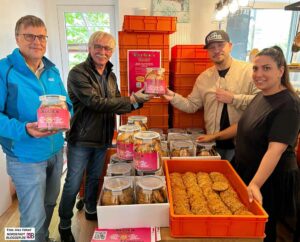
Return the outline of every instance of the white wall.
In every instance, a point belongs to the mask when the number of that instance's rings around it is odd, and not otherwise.
[[[1,41],[0,48],[0,58],[4,57],[8,54],[15,48],[17,47],[15,41],[14,31],[15,25],[18,19],[23,16],[28,14],[32,15],[36,15],[42,19],[45,19],[45,6],[44,1],[36,0],[13,0],[15,1],[7,0],[0,0],[1,5],[0,12],[1,19],[0,22],[0,37]]]
[[[28,14],[35,15],[45,20],[45,6],[43,1],[37,0],[20,0],[12,2],[11,0],[0,0],[1,2],[0,14],[1,18],[0,23],[0,37],[1,41],[0,48],[0,59],[3,58],[12,52],[13,49],[17,47],[15,40],[15,36],[14,31],[17,20],[21,17]],[[6,172],[6,160],[1,148],[0,149],[0,195],[0,215],[5,212],[11,203],[11,196],[14,192],[10,185],[9,178]]]
[[[0,0],[1,2],[0,15],[1,13],[0,28],[1,29],[0,36],[1,41],[0,50],[0,58],[4,57],[12,51],[16,46],[14,36],[14,29],[16,21],[22,16],[29,14],[37,15],[45,21],[48,31],[49,38],[46,55],[54,62],[61,71],[62,69],[62,64],[60,46],[58,22],[57,9],[57,5],[95,5],[99,4],[99,0],[22,0],[14,0],[14,4],[11,4],[11,0]],[[204,38],[207,33],[213,29],[216,29],[218,26],[210,20],[214,10],[215,1],[211,0],[190,0],[190,16],[191,22],[188,24],[178,24],[177,28],[177,32],[171,35],[171,45],[178,44],[193,44],[204,43]],[[117,29],[121,31],[123,22],[124,15],[133,15],[137,13],[139,9],[146,8],[151,16],[151,0],[101,0],[101,4],[116,4],[116,15]],[[186,35],[183,39],[181,35]]]

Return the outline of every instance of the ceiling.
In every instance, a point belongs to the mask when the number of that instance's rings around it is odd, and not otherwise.
[[[293,3],[286,6],[285,7],[284,9],[287,10],[300,11],[300,1]]]

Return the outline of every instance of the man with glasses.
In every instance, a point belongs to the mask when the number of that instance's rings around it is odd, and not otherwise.
[[[71,219],[73,215],[73,209],[80,186],[84,171],[86,171],[86,180],[84,197],[85,207],[85,216],[87,220],[97,220],[96,206],[99,183],[99,178],[102,173],[107,148],[111,145],[115,126],[115,114],[121,114],[128,113],[132,110],[140,107],[144,102],[148,101],[151,97],[140,90],[129,97],[121,97],[120,92],[118,88],[116,76],[112,70],[113,65],[109,60],[113,53],[116,45],[115,40],[111,34],[101,31],[97,31],[91,35],[88,45],[89,54],[86,60],[73,68],[70,72],[68,78],[68,92],[74,106],[74,115],[71,121],[71,128],[67,135],[68,147],[68,169],[61,200],[59,208],[59,214],[60,218],[59,231],[63,242],[75,241],[71,231]]]
[[[44,22],[39,18],[31,15],[27,15],[19,19],[16,24],[15,31],[15,36],[18,47],[9,55],[0,61],[0,143],[6,155],[7,165],[7,172],[11,176],[16,189],[17,197],[19,202],[20,220],[20,227],[35,228],[35,241],[40,242],[54,241],[49,238],[49,233],[48,229],[56,202],[60,189],[60,184],[63,162],[63,149],[64,139],[61,132],[43,131],[39,130],[37,126],[37,111],[42,102],[39,99],[40,96],[49,94],[54,95],[62,95],[66,97],[69,109],[73,106],[67,95],[58,70],[52,62],[44,56],[46,51],[47,37],[47,31]]]
[[[169,89],[164,97],[175,107],[187,113],[195,113],[199,108],[204,108],[204,112],[205,128],[208,135],[224,129],[237,122],[241,115],[258,91],[252,81],[252,65],[248,63],[236,60],[231,57],[230,53],[232,49],[232,44],[227,33],[222,30],[213,30],[205,37],[205,44],[204,48],[208,50],[209,57],[214,64],[214,66],[208,69],[199,75],[195,83],[192,92],[185,98]],[[216,147],[218,152],[222,158],[231,161],[234,156],[234,142],[232,138],[227,140],[216,140]],[[206,141],[199,137],[199,141],[205,142]]]

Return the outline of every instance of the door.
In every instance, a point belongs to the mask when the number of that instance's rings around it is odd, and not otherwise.
[[[94,32],[99,30],[111,33],[116,39],[117,35],[116,28],[115,7],[114,5],[96,6],[64,6],[60,5],[58,8],[58,16],[60,40],[62,67],[62,77],[65,84],[66,84],[68,73],[71,68],[77,64],[85,60],[88,54],[88,42],[90,35]],[[114,65],[114,69],[117,76],[119,72],[118,61],[118,54],[116,51],[110,60]]]

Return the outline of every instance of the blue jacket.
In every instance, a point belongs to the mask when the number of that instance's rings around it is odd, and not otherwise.
[[[47,160],[58,152],[63,146],[64,140],[61,132],[54,135],[42,138],[33,138],[27,134],[25,126],[27,122],[37,122],[37,110],[41,103],[38,96],[49,94],[56,94],[66,96],[69,110],[73,108],[65,89],[58,70],[53,63],[43,56],[42,60],[44,64],[45,68],[39,79],[36,76],[29,68],[26,63],[24,58],[20,53],[19,49],[15,49],[10,55],[0,61],[0,143],[5,153],[10,156],[18,158],[20,162],[41,162]]]

